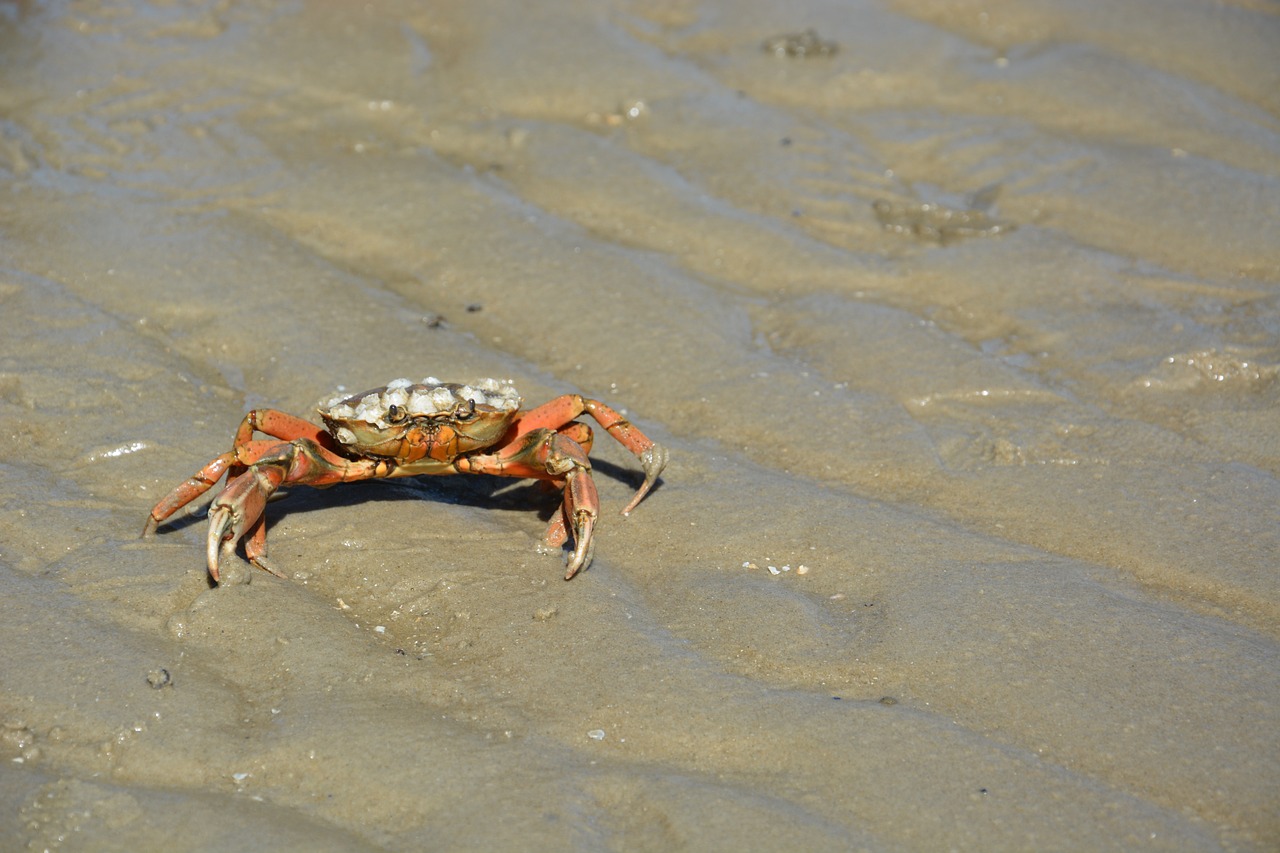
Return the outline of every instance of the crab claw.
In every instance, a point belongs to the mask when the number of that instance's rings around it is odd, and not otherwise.
[[[620,513],[627,517],[647,494],[656,482],[669,460],[669,455],[667,450],[662,444],[655,443],[637,455],[645,473],[645,478],[641,486],[632,499]]]
[[[285,477],[285,471],[281,466],[256,464],[232,480],[212,503],[209,510],[209,528],[206,546],[208,570],[214,581],[221,583],[220,565],[223,560],[233,558],[237,542],[249,531],[261,523],[265,504]],[[247,555],[254,564],[279,576],[265,561],[265,554],[260,547],[247,542]]]
[[[595,518],[584,510],[575,514],[574,531],[575,549],[566,563],[566,569],[565,580],[570,580],[576,575],[578,571],[590,563],[593,557],[594,545],[592,534]]]
[[[566,519],[572,521],[575,547],[567,562],[565,580],[571,579],[591,561],[594,548],[592,535],[598,512],[598,494],[589,468],[575,468],[566,475],[564,513]]]
[[[235,534],[234,513],[229,506],[222,505],[212,508],[209,512],[209,526],[207,542],[207,560],[208,570],[215,583],[220,583],[220,562],[223,557],[233,557],[237,538]]]

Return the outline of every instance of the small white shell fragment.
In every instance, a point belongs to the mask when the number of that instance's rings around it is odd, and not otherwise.
[[[805,575],[809,573],[810,569],[806,564],[802,564],[797,567],[796,571],[798,575]]]
[[[769,572],[773,575],[778,575],[782,572],[776,567],[771,565],[767,567]]]
[[[605,738],[606,734],[604,730],[600,729],[594,729],[587,732],[587,736],[592,740],[601,741]]]

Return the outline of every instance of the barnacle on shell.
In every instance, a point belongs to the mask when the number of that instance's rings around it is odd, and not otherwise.
[[[404,378],[394,380],[384,387],[352,396],[335,396],[321,405],[321,412],[325,417],[337,420],[358,420],[384,428],[389,426],[387,415],[391,405],[404,409],[411,416],[424,416],[450,411],[460,403],[472,403],[499,411],[513,412],[518,409],[521,401],[519,393],[509,381],[485,377],[469,384],[442,382],[434,377],[427,377],[420,384]]]

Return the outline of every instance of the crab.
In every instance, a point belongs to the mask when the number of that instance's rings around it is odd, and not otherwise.
[[[562,492],[561,509],[553,515],[544,542],[557,549],[573,535],[573,548],[566,561],[566,581],[591,563],[599,502],[588,456],[594,438],[590,426],[575,419],[586,413],[641,461],[644,482],[621,513],[628,516],[654,485],[668,460],[666,448],[652,441],[615,410],[597,400],[569,393],[528,411],[520,410],[521,396],[510,382],[488,378],[464,385],[428,377],[418,384],[404,378],[356,395],[333,397],[316,409],[325,427],[274,409],[254,409],[246,415],[237,430],[232,449],[212,460],[153,506],[142,534],[146,538],[178,511],[227,477],[227,484],[210,505],[206,555],[208,571],[215,583],[221,583],[223,561],[230,559],[242,539],[248,562],[280,578],[287,577],[267,559],[264,505],[281,486],[304,485],[322,488],[351,481],[421,475],[486,474],[541,480]],[[269,439],[254,439],[255,433],[264,433]]]

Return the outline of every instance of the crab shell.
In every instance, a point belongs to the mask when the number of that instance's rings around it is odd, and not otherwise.
[[[326,427],[341,448],[353,456],[373,456],[391,459],[415,472],[425,473],[443,468],[458,456],[494,445],[503,437],[520,407],[521,398],[514,386],[504,380],[482,379],[470,384],[448,383],[429,376],[419,384],[400,378],[383,387],[347,397],[336,396],[317,409]]]

